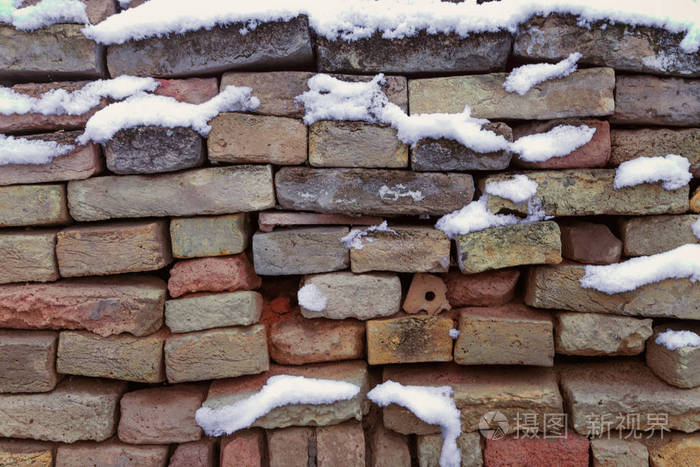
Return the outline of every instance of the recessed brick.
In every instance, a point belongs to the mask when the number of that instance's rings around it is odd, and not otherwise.
[[[6,231],[0,232],[0,284],[19,282],[49,282],[58,279],[58,270],[55,256],[56,230],[36,231],[31,232],[15,231]]]
[[[251,227],[247,214],[243,213],[212,217],[196,217],[172,219],[170,223],[170,234],[173,256],[177,258],[189,258],[230,255],[240,253],[246,249],[250,243]]]
[[[409,444],[409,438],[406,436],[387,429],[381,424],[377,424],[368,435],[367,442],[369,443],[370,461],[369,467],[383,467],[406,466],[411,465],[411,454]]]
[[[169,450],[169,445],[148,445],[140,446],[123,443],[114,438],[102,443],[88,442],[80,442],[67,445],[63,444],[58,446],[56,458],[56,467],[71,467],[80,465],[85,466],[91,465],[100,466],[116,465],[123,466],[163,467],[167,462]]]
[[[178,444],[170,458],[168,467],[214,467],[217,459],[217,440],[212,438],[209,438],[201,440]]]
[[[59,378],[56,373],[55,364],[58,333],[42,331],[0,330],[0,393],[41,392],[51,391],[55,386]]]
[[[561,231],[562,256],[581,263],[590,264],[609,264],[619,262],[622,251],[622,241],[615,236],[606,225],[580,221],[569,221],[558,223]]]
[[[647,256],[668,251],[686,244],[700,243],[700,239],[693,234],[692,225],[698,220],[699,215],[661,215],[659,216],[647,216],[620,220],[620,231],[624,247],[624,256]]]
[[[474,306],[480,306],[501,305],[507,303],[513,298],[520,274],[519,269],[502,269],[473,274],[464,274],[458,271],[450,271],[442,277],[447,287],[447,297],[452,307],[457,307],[469,305]]]
[[[172,332],[181,333],[221,327],[236,326],[245,326],[257,323],[260,318],[263,306],[263,298],[258,292],[248,291],[240,291],[239,292],[199,295],[195,295],[175,300],[168,300],[165,304],[165,316],[166,324]]]

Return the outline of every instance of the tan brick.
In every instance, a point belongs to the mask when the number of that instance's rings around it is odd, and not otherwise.
[[[0,440],[0,465],[7,467],[54,467],[55,449],[52,444],[32,441],[16,440]]]
[[[697,188],[692,196],[691,200],[690,201],[690,210],[697,213],[700,213],[700,188]]]
[[[649,454],[646,446],[639,441],[619,439],[604,439],[591,439],[591,451],[593,467],[647,467],[649,464]]]
[[[51,391],[59,380],[55,368],[57,333],[48,331],[0,330],[0,393],[40,392]]]
[[[240,253],[246,249],[250,243],[251,229],[250,221],[246,213],[212,217],[197,217],[172,219],[170,223],[170,234],[173,256],[177,258],[190,258],[229,255]]]
[[[639,75],[622,75],[617,77],[615,95],[616,99],[615,112],[611,119],[614,124],[684,126],[698,126],[700,122],[700,84],[698,80],[675,78],[667,78]]]
[[[438,467],[441,454],[443,441],[441,435],[421,435],[416,437],[418,462],[418,467]],[[466,467],[481,467],[483,464],[481,444],[481,436],[477,433],[462,433],[457,439],[457,445],[460,451],[461,457],[461,466]]]
[[[646,359],[647,366],[661,379],[671,385],[682,388],[691,388],[700,387],[700,346],[687,346],[672,350],[656,342],[659,333],[669,330],[680,331],[688,331],[700,334],[700,323],[692,322],[673,322],[656,326],[653,333],[647,344]]]
[[[102,443],[88,442],[80,442],[72,444],[58,446],[56,458],[56,467],[93,466],[146,467],[166,467],[168,458],[169,446],[165,445],[149,445],[139,446],[122,443],[115,438]]]
[[[178,444],[173,453],[167,467],[214,467],[217,460],[217,440],[213,438],[208,438],[201,440]]]
[[[265,455],[264,442],[264,433],[260,430],[252,429],[237,432],[232,435],[224,437],[221,442],[220,457],[220,467],[236,467],[240,466],[253,467],[263,467]]]
[[[247,326],[259,322],[263,306],[263,297],[258,292],[248,291],[237,292],[201,295],[196,295],[175,300],[168,300],[165,304],[165,314],[166,324],[172,332],[181,333],[221,327],[236,326]]]
[[[690,170],[696,177],[700,176],[700,128],[677,129],[665,128],[639,128],[637,129],[614,129],[611,134],[612,148],[610,163],[616,166],[623,162],[643,156],[653,156],[665,154],[677,154],[687,158],[691,164]]]
[[[647,216],[620,220],[620,231],[624,247],[624,256],[646,256],[664,252],[689,243],[700,243],[700,239],[695,236],[691,227],[698,219],[699,215],[661,215],[659,216]]]
[[[427,362],[452,361],[452,339],[449,334],[454,325],[451,319],[443,317],[421,316],[410,316],[383,320],[370,320],[366,322],[367,328],[367,341],[368,363],[372,365],[392,363]]]
[[[234,256],[202,258],[176,262],[170,271],[170,278],[168,282],[168,289],[172,297],[178,297],[186,293],[197,292],[215,292],[247,290],[258,288],[262,280],[256,275],[250,262],[245,254],[239,254]]]
[[[649,452],[650,465],[653,467],[665,467],[688,466],[697,465],[700,461],[700,438],[696,434],[690,435],[680,436],[670,442],[658,447],[650,447]]]
[[[447,287],[447,297],[453,308],[467,305],[480,306],[501,305],[509,302],[515,294],[515,290],[521,272],[516,269],[502,269],[473,274],[464,274],[458,271],[447,272],[443,277]]]
[[[602,314],[598,313],[564,312],[557,312],[555,316],[555,345],[557,354],[590,356],[637,355],[644,352],[645,343],[652,333],[652,320]]]
[[[265,431],[267,443],[270,467],[308,467],[310,460],[310,449],[315,440],[315,434],[313,428],[301,427],[290,427],[282,429],[268,430]]]
[[[0,284],[31,281],[38,282],[48,282],[58,279],[58,270],[54,251],[56,240],[56,230],[51,230],[30,232],[18,231],[6,231],[0,232]]]
[[[365,467],[365,441],[364,434],[361,423],[357,421],[348,421],[341,424],[330,426],[325,426],[317,428],[316,433],[316,439],[317,467],[323,467],[343,466],[354,467]]]
[[[17,185],[15,186],[0,187],[0,227],[6,227],[65,224],[70,222],[66,200],[66,190],[64,185]]]

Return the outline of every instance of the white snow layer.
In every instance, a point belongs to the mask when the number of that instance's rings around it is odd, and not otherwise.
[[[459,337],[460,333],[461,332],[457,329],[452,328],[452,329],[449,330],[449,335],[452,339],[456,339]]]
[[[556,157],[562,157],[567,155],[586,144],[591,140],[597,129],[583,125],[578,126],[564,125],[559,125],[546,132],[533,134],[521,137],[510,145],[510,149],[514,152],[518,153],[523,161],[532,162],[543,162]]]
[[[0,166],[11,164],[46,164],[52,161],[56,157],[70,153],[75,149],[76,146],[61,144],[54,141],[34,140],[18,137],[8,136],[0,134]]]
[[[24,30],[33,30],[59,23],[70,23],[87,24],[89,21],[86,11],[86,4],[79,0],[44,0],[36,4],[25,7],[18,7],[23,2],[20,0],[4,0],[0,5],[0,23],[10,24],[17,29]]]
[[[664,346],[671,351],[686,347],[696,347],[700,346],[700,335],[692,331],[684,330],[678,331],[669,329],[658,334],[655,340],[655,343]]]
[[[515,92],[521,96],[526,94],[533,86],[549,80],[565,77],[576,71],[578,61],[583,55],[576,52],[570,54],[567,58],[555,64],[546,63],[530,64],[521,66],[513,69],[504,82],[503,87],[507,92]]]
[[[363,238],[371,243],[375,240],[366,236],[373,232],[390,232],[396,235],[398,235],[396,231],[388,226],[386,220],[377,225],[370,226],[364,229],[360,229],[354,228],[346,235],[340,238],[340,242],[348,249],[354,249],[359,250],[364,249]]]
[[[298,404],[310,404],[317,405],[352,399],[360,392],[360,386],[343,381],[309,378],[300,376],[278,375],[270,377],[260,391],[233,404],[216,408],[202,407],[196,411],[195,420],[208,436],[221,436],[225,434],[231,434],[238,430],[250,427],[257,419],[266,415],[273,409],[287,405]]]
[[[452,398],[452,388],[448,386],[433,387],[427,386],[406,386],[393,381],[389,380],[375,387],[366,395],[370,400],[382,407],[392,404],[396,404],[409,410],[420,419],[429,424],[440,426],[443,440],[440,462],[440,467],[459,467],[461,463],[461,454],[457,444],[457,439],[461,433],[461,415]]]
[[[463,37],[473,33],[504,31],[516,32],[519,26],[533,16],[553,13],[572,14],[579,17],[579,24],[586,26],[597,21],[659,27],[674,33],[686,33],[680,48],[687,53],[695,53],[700,45],[700,27],[698,23],[698,3],[693,0],[667,0],[663,2],[646,2],[634,0],[511,0],[477,5],[476,0],[467,0],[461,3],[442,2],[438,0],[328,0],[311,2],[307,0],[260,0],[253,2],[225,2],[218,0],[152,0],[142,5],[123,11],[94,26],[83,29],[86,36],[104,44],[116,44],[143,38],[190,31],[235,23],[245,23],[241,31],[245,32],[264,22],[288,20],[301,14],[308,15],[310,25],[316,33],[330,40],[342,39],[350,41],[369,37],[376,33],[387,39],[409,37],[425,30],[428,34],[455,33]]]
[[[259,99],[251,95],[252,89],[248,87],[227,86],[224,90],[210,100],[200,104],[195,104],[180,102],[171,97],[141,93],[130,97],[124,101],[111,104],[95,113],[88,121],[84,133],[78,138],[78,142],[82,144],[92,141],[99,143],[105,143],[120,130],[143,125],[153,125],[172,128],[177,127],[190,127],[205,137],[211,129],[207,122],[222,112],[253,110],[259,106]]]
[[[647,157],[640,157],[621,163],[616,170],[614,185],[614,189],[638,185],[644,183],[649,183],[662,182],[662,188],[666,190],[673,190],[678,189],[688,184],[692,178],[692,174],[690,171],[690,163],[687,158],[674,154],[669,154],[665,156]]]
[[[582,288],[591,288],[609,294],[614,294],[634,290],[645,285],[672,278],[679,279],[688,278],[692,282],[700,281],[700,244],[687,244],[669,251],[653,255],[634,258],[620,263],[601,266],[586,265],[584,275],[579,281]]]
[[[698,219],[693,223],[691,227],[692,231],[696,238],[698,238],[700,241],[700,216],[698,216]]]
[[[525,175],[519,174],[509,180],[488,182],[485,187],[485,193],[507,199],[517,204],[520,204],[527,201],[535,195],[538,187],[537,183]]]
[[[316,312],[321,312],[326,309],[328,302],[328,297],[314,284],[307,284],[298,290],[297,297],[299,305],[308,310]]]

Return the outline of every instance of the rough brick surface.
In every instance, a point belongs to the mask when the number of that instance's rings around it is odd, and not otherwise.
[[[54,467],[55,450],[54,446],[48,443],[20,440],[0,440],[0,465],[11,467]]]
[[[178,297],[187,293],[198,292],[216,292],[246,290],[254,289],[260,286],[261,280],[255,273],[247,257],[243,253],[236,256],[204,258],[176,262],[170,271],[170,278],[168,282],[168,289],[172,297]]]
[[[409,446],[409,439],[407,436],[388,430],[382,425],[377,425],[370,433],[367,440],[369,445],[370,457],[370,462],[369,467],[383,467],[406,466],[411,465],[411,454]]]
[[[649,454],[646,446],[640,442],[635,440],[607,439],[591,439],[591,454],[594,467],[626,467],[649,466],[648,462]]]
[[[654,333],[647,345],[646,360],[647,366],[660,378],[671,385],[683,388],[691,388],[700,387],[700,346],[685,346],[672,351],[663,345],[655,343],[659,333],[669,330],[679,331],[683,330],[700,333],[700,325],[694,322],[674,322],[669,324],[660,325],[654,328]]]
[[[263,232],[271,232],[277,227],[281,227],[311,225],[340,225],[361,226],[376,225],[382,222],[382,218],[374,216],[355,216],[339,214],[329,214],[307,213],[284,211],[266,211],[259,213],[258,218],[259,229]]]
[[[238,292],[200,295],[191,296],[175,300],[168,300],[165,304],[165,318],[166,324],[172,332],[181,333],[220,327],[235,326],[245,326],[257,323],[260,318],[263,306],[263,298],[259,293],[251,291],[240,291]]]
[[[562,250],[563,257],[585,264],[609,264],[619,262],[623,247],[622,241],[615,236],[606,225],[580,221],[560,223]]]
[[[48,282],[59,279],[54,250],[56,241],[56,230],[45,231],[26,232],[16,231],[7,231],[0,233],[0,284],[19,282]]]
[[[700,460],[700,438],[696,435],[678,436],[670,442],[658,447],[650,447],[649,454],[649,459],[652,467],[669,467],[691,465],[696,465]]]
[[[440,317],[410,316],[384,320],[373,320],[367,321],[367,337],[368,363],[372,365],[394,363],[431,362],[448,361],[452,360],[452,339],[449,335],[449,330],[453,328],[452,319]]]
[[[456,271],[451,271],[443,276],[447,289],[447,297],[450,303],[454,307],[469,305],[477,306],[501,305],[510,301],[515,294],[515,290],[521,272],[516,269],[502,269],[474,274],[466,274]]]
[[[173,256],[177,258],[188,258],[229,255],[240,253],[248,247],[250,241],[251,231],[250,219],[246,213],[220,216],[171,219],[170,225],[170,234]]]
[[[439,467],[443,441],[441,435],[420,435],[416,437],[418,464],[419,467]],[[479,433],[462,433],[457,439],[457,445],[460,451],[461,457],[461,466],[466,467],[479,467],[483,466],[481,439]]]
[[[361,467],[365,467],[365,440],[362,425],[357,421],[349,421],[338,425],[319,427],[316,431],[316,447],[317,457],[316,459],[318,467],[331,467],[336,466]]]
[[[59,379],[56,373],[54,362],[56,357],[57,333],[48,331],[0,330],[0,393],[43,392],[52,390]]]
[[[179,444],[174,451],[169,462],[168,467],[214,467],[216,460],[216,450],[217,446],[216,439],[208,438],[199,441],[195,441]]]
[[[698,215],[663,215],[659,216],[649,216],[625,219],[620,222],[620,231],[622,240],[624,244],[624,256],[646,256],[664,252],[686,244],[699,243],[700,239],[693,234],[692,226],[698,219]]]
[[[308,467],[309,463],[311,459],[310,452],[312,445],[315,449],[315,433],[312,428],[302,427],[290,427],[286,428],[273,430],[266,430],[266,437],[270,467]]]
[[[146,445],[140,446],[123,443],[113,439],[103,443],[85,442],[80,442],[68,445],[58,445],[56,459],[56,467],[70,467],[79,465],[110,466],[166,467],[167,463],[169,450],[167,445]]]
[[[617,76],[615,97],[616,101],[615,112],[612,118],[612,122],[618,124],[686,126],[697,126],[700,122],[700,83],[696,80],[692,80],[677,78],[661,78],[650,76],[623,76]]]
[[[700,174],[700,128],[681,129],[661,128],[639,128],[637,129],[614,129],[611,134],[612,152],[610,161],[613,166],[638,157],[665,154],[677,154],[687,158],[691,163],[691,170],[697,178]]]
[[[587,467],[589,463],[589,441],[585,438],[574,433],[569,433],[566,438],[553,439],[535,438],[530,439],[510,437],[498,440],[487,439],[485,443],[484,456],[484,466],[491,467],[506,465],[517,467],[544,467],[550,465],[556,459],[556,465],[564,467]]]
[[[264,435],[261,430],[251,429],[250,430],[240,431],[229,436],[224,437],[221,442],[220,455],[220,467],[236,467],[240,466],[253,467],[263,467],[266,454],[264,444]]]
[[[66,190],[64,185],[17,185],[15,186],[0,187],[0,227],[10,227],[48,225],[56,225],[69,223],[70,219],[66,202]]]
[[[556,352],[560,354],[592,356],[629,355],[636,355],[644,352],[645,342],[652,334],[652,320],[602,314],[598,313],[564,312],[558,312],[555,316],[555,340]]]

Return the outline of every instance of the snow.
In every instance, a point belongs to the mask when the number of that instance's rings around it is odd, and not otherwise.
[[[546,63],[532,64],[524,65],[513,69],[504,82],[503,87],[506,91],[512,93],[514,92],[522,96],[526,94],[533,86],[549,80],[565,77],[576,71],[578,60],[583,56],[579,52],[570,53],[567,58],[555,64]]]
[[[374,238],[366,237],[373,232],[390,232],[396,235],[398,235],[396,231],[388,226],[386,220],[377,225],[370,226],[364,229],[353,229],[346,235],[339,240],[342,242],[347,249],[354,249],[359,250],[364,249],[363,238],[369,242],[373,242]]]
[[[315,284],[307,284],[298,290],[297,296],[299,305],[310,311],[321,312],[326,309],[328,302],[328,297],[322,293],[322,292]]]
[[[18,8],[22,1],[20,0],[5,0],[4,5],[0,3],[0,23],[10,24],[17,29],[29,31],[34,30],[59,23],[70,23],[87,24],[89,21],[86,11],[86,4],[79,0],[43,0],[35,5]]]
[[[461,332],[457,329],[452,328],[452,329],[449,330],[449,335],[452,339],[456,339],[459,337],[460,333]]]
[[[700,347],[700,335],[692,331],[684,330],[678,331],[669,329],[658,334],[654,343],[665,346],[669,350],[673,351],[685,347]]]
[[[11,164],[45,164],[49,163],[56,157],[72,152],[76,146],[60,144],[54,141],[34,140],[18,137],[8,136],[0,134],[0,166]]]
[[[644,183],[649,183],[662,182],[662,188],[666,190],[675,190],[687,185],[693,177],[690,171],[690,163],[687,158],[674,154],[669,154],[665,156],[647,157],[640,157],[621,163],[616,170],[614,182],[614,188],[617,189],[638,185]]]
[[[514,152],[520,154],[520,159],[529,162],[543,162],[556,157],[562,157],[567,155],[586,144],[591,140],[597,129],[583,125],[578,126],[566,125],[559,125],[546,132],[534,134],[522,137],[512,143],[510,149]]]
[[[698,238],[700,241],[700,216],[698,216],[698,219],[693,223],[691,227],[692,231],[696,238]]]
[[[124,101],[111,104],[95,113],[88,121],[84,132],[78,139],[79,143],[84,144],[90,141],[101,143],[106,142],[120,130],[143,125],[153,125],[170,128],[179,127],[190,127],[205,137],[211,129],[207,122],[222,112],[253,110],[259,106],[259,99],[251,95],[252,89],[248,87],[227,86],[222,92],[208,101],[200,104],[192,104],[178,101],[172,97],[140,93],[130,97]]]
[[[121,100],[141,92],[152,92],[161,84],[152,78],[144,78],[125,75],[114,79],[92,81],[74,92],[69,92],[64,89],[56,89],[48,91],[37,98],[24,94],[16,92],[10,88],[0,86],[0,115],[39,113],[45,115],[80,115],[86,113],[99,104],[102,98],[109,98],[115,100]]]
[[[382,200],[387,200],[396,201],[401,198],[405,197],[410,198],[415,202],[421,201],[425,198],[420,190],[409,190],[404,184],[397,184],[392,187],[386,185],[382,185],[377,192]]]
[[[517,204],[523,203],[527,201],[535,195],[538,187],[537,183],[525,175],[519,174],[509,180],[488,182],[485,187],[485,193],[507,199]]]
[[[406,386],[393,381],[389,380],[374,387],[366,396],[371,400],[383,408],[393,403],[408,409],[415,415],[426,423],[440,426],[443,440],[440,462],[440,467],[459,467],[461,463],[461,454],[457,444],[457,439],[461,433],[461,413],[457,408],[452,397],[452,388],[448,386],[433,387],[425,386]]]
[[[132,1],[133,0],[119,0],[119,4],[121,8],[127,8]]]
[[[601,266],[586,265],[585,274],[580,280],[581,287],[594,289],[609,294],[614,294],[634,290],[645,285],[672,278],[679,279],[688,278],[692,282],[700,281],[700,244],[687,244],[669,251],[653,255],[634,258],[620,263]]]
[[[202,407],[195,412],[195,420],[208,436],[219,436],[250,427],[257,419],[266,415],[273,409],[287,405],[298,404],[310,404],[314,405],[329,404],[339,401],[353,399],[360,391],[360,386],[343,381],[309,378],[301,376],[277,375],[269,378],[260,391],[231,405],[226,405],[218,408]]]
[[[519,26],[533,16],[557,13],[578,15],[579,24],[586,27],[597,21],[666,28],[669,32],[686,34],[679,47],[686,53],[695,53],[700,45],[700,27],[697,23],[699,5],[692,0],[668,0],[661,3],[632,0],[511,0],[477,5],[475,0],[467,0],[461,3],[440,2],[440,0],[336,0],[312,1],[304,0],[259,0],[255,2],[223,2],[219,0],[152,0],[147,3],[112,16],[98,25],[85,27],[84,35],[104,44],[114,44],[172,33],[179,33],[243,22],[242,33],[254,29],[259,23],[288,20],[301,14],[307,15],[312,29],[319,35],[331,40],[341,39],[351,41],[370,37],[376,33],[387,39],[410,37],[424,31],[430,34],[443,33],[455,33],[463,37],[476,33],[502,31],[516,32]]]

